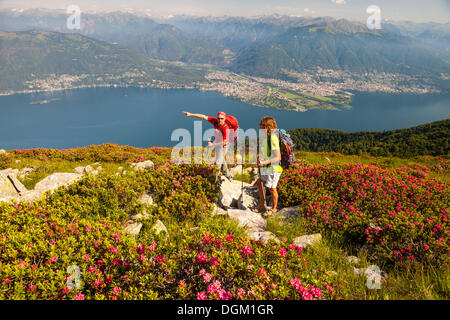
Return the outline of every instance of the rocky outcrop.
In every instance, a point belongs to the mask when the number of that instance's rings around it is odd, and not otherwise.
[[[125,232],[133,236],[137,236],[141,230],[141,229],[143,225],[141,222],[135,222],[130,224],[124,229],[124,233]]]
[[[345,259],[348,263],[353,264],[357,264],[361,261],[360,260],[358,257],[354,256],[347,256]]]
[[[227,213],[230,218],[236,220],[239,226],[257,231],[264,231],[266,226],[266,221],[261,215],[250,210],[228,209]]]
[[[142,194],[140,198],[139,197],[138,202],[144,204],[152,206],[156,206],[156,205],[153,200],[153,194],[147,192],[143,194]]]
[[[158,219],[154,225],[153,225],[151,229],[156,235],[160,235],[160,234],[164,235],[165,239],[167,239],[169,238],[169,234],[167,229],[163,222],[162,221]]]
[[[18,195],[18,192],[14,186],[11,181],[6,174],[2,173],[0,173],[0,198],[4,198]]]
[[[153,170],[154,168],[154,164],[151,160],[147,160],[145,161],[136,163],[132,163],[131,166],[135,169],[139,171],[144,170]]]
[[[294,244],[303,248],[305,248],[309,246],[312,246],[316,244],[321,241],[322,237],[320,233],[316,233],[316,234],[309,235],[305,235],[298,237],[294,239],[293,244]]]
[[[44,195],[45,192],[50,191],[52,192],[56,189],[63,186],[67,186],[79,180],[82,176],[82,174],[70,173],[55,173],[38,182],[33,190],[27,190],[14,175],[6,175],[0,172],[0,201],[10,202],[18,202],[22,201],[31,202],[41,199]]]
[[[294,219],[298,217],[298,210],[301,206],[302,205],[297,205],[299,206],[287,207],[282,209],[273,214],[274,216],[281,217],[285,219],[293,220]]]
[[[255,207],[259,200],[255,197],[258,191],[256,190],[249,184],[241,181],[224,179],[221,185],[219,196],[219,204],[224,208],[238,208],[243,209]]]

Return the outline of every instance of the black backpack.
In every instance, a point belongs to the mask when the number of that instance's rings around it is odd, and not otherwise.
[[[295,162],[294,148],[294,144],[289,134],[283,129],[279,129],[278,131],[279,133],[279,137],[281,157],[281,165],[283,169],[287,168]],[[271,154],[271,147],[270,138],[268,135],[267,140],[269,150],[269,154]]]

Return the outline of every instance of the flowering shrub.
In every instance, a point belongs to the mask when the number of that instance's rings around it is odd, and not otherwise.
[[[325,299],[333,297],[333,289],[328,282],[326,274],[315,274],[314,278],[306,269],[306,263],[303,257],[301,248],[294,245],[288,247],[284,244],[272,243],[265,245],[261,242],[251,241],[245,238],[236,237],[232,234],[221,234],[215,235],[207,234],[187,234],[183,245],[176,246],[165,243],[159,244],[153,243],[148,247],[144,245],[140,245],[134,254],[135,264],[132,264],[132,269],[124,281],[139,284],[141,294],[145,297],[147,293],[165,299],[194,299],[203,300],[210,299],[219,300],[242,299]],[[280,253],[280,248],[284,250],[284,255]]]
[[[149,241],[145,243],[137,243],[135,239],[122,235],[120,223],[114,220],[98,220],[92,217],[73,219],[61,218],[58,209],[42,205],[23,205],[9,206],[2,204],[0,208],[1,215],[0,260],[0,299],[212,299],[324,299],[333,297],[333,289],[328,282],[325,274],[315,274],[313,278],[306,270],[306,263],[300,247],[274,243],[268,245],[229,235],[198,234],[191,235],[187,233],[182,244]],[[77,275],[68,271],[68,266],[78,266],[80,270],[80,287],[73,287]]]
[[[216,166],[194,165],[175,165],[169,162],[157,168],[149,178],[149,182],[152,190],[159,205],[157,209],[158,214],[164,217],[171,216],[181,219],[190,218],[195,220],[204,215],[208,215],[212,209],[212,204],[218,200],[218,195],[220,187],[218,182],[215,181]]]
[[[403,168],[392,171],[383,170],[370,165],[366,166],[358,164],[305,166],[297,163],[283,173],[279,189],[281,203],[285,206],[304,204],[300,208],[300,214],[308,219],[307,228],[312,232],[327,232],[362,245],[366,244],[374,246],[378,257],[389,261],[414,260],[438,263],[448,260],[450,230],[448,221],[449,185],[433,179],[428,179],[423,167]]]
[[[84,147],[69,149],[61,149],[63,150],[40,148],[21,150],[16,149],[11,151],[6,155],[0,155],[0,169],[7,168],[13,158],[31,158],[43,160],[49,160],[62,159],[70,161],[78,161],[87,160],[95,162],[97,161],[110,162],[141,162],[147,160],[152,160],[157,166],[170,160],[171,154],[171,149],[159,147],[143,148],[137,148],[129,146],[122,146],[111,143],[107,143],[98,146],[94,145]]]
[[[70,186],[58,189],[51,195],[32,204],[20,203],[13,205],[0,202],[0,299],[96,299],[137,298],[141,297],[139,279],[134,279],[132,283],[124,280],[135,272],[140,276],[140,256],[135,256],[143,247],[152,248],[153,244],[142,244],[138,247],[135,239],[122,235],[123,222],[142,209],[142,205],[136,201],[142,193],[148,190],[155,190],[155,201],[161,203],[154,214],[171,212],[182,215],[186,213],[186,218],[209,214],[202,199],[217,197],[217,186],[209,183],[212,167],[198,166],[176,166],[168,163],[152,171],[145,171],[123,176],[100,174],[96,176],[91,175]],[[78,290],[68,285],[75,280],[75,275],[66,271],[69,266],[79,266],[83,289]],[[173,188],[169,181],[177,185],[178,190],[184,190],[184,197],[178,198],[170,192]],[[145,298],[156,298],[157,281],[152,283],[156,288],[145,293]],[[166,259],[161,251],[154,261],[164,262]],[[198,199],[190,202],[185,199]]]

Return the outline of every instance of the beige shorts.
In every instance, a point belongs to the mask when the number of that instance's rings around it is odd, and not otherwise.
[[[281,172],[275,172],[269,174],[261,175],[261,180],[265,182],[265,187],[270,188],[276,188],[279,181],[280,175],[281,177]]]

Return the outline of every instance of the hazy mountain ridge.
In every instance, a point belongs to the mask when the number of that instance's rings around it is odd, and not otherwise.
[[[203,79],[203,75],[201,71],[168,64],[152,60],[132,49],[87,37],[79,34],[69,34],[47,31],[34,30],[19,32],[8,32],[0,31],[0,87],[1,91],[14,90],[22,90],[31,88],[38,82],[38,88],[46,87],[50,89],[63,86],[71,87],[76,83],[80,85],[111,84],[119,84],[128,81],[137,85],[139,81],[164,81],[172,83],[189,83]],[[51,78],[51,82],[59,82],[50,84],[45,83],[47,78]]]

